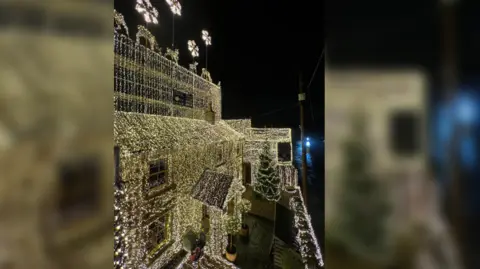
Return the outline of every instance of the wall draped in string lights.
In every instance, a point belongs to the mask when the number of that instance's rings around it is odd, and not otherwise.
[[[271,152],[273,156],[273,160],[278,164],[277,168],[282,181],[281,183],[284,190],[291,191],[298,185],[298,175],[297,171],[292,164],[292,157],[293,155],[291,129],[287,128],[252,128],[250,119],[238,119],[234,120],[225,120],[225,122],[238,132],[245,134],[244,162],[250,163],[252,168],[251,171],[252,185],[256,184],[256,172],[259,166],[259,157],[263,148],[264,148],[265,143],[269,143],[271,148]]]
[[[118,172],[115,205],[116,219],[115,268],[161,268],[182,250],[183,237],[190,231],[198,233],[202,230],[204,214],[202,202],[192,198],[192,189],[206,169],[216,170],[234,177],[226,199],[240,204],[241,193],[246,189],[241,188],[242,154],[238,149],[243,147],[244,135],[235,131],[221,120],[221,91],[219,86],[213,84],[209,72],[204,68],[200,75],[178,65],[178,51],[168,48],[163,55],[154,37],[145,26],[138,26],[135,40],[130,39],[127,27],[122,15],[114,11],[114,51],[115,55],[114,70],[114,138],[118,153]],[[207,253],[219,257],[225,251],[227,230],[224,210],[208,207],[211,228],[207,235]],[[213,111],[214,121],[209,121]]]
[[[192,191],[206,168],[217,170],[220,163],[223,172],[234,178],[225,200],[234,199],[237,205],[244,189],[238,176],[241,172],[241,157],[236,149],[243,143],[243,136],[222,122],[213,125],[203,121],[181,118],[122,112],[115,112],[114,136],[116,145],[120,146],[120,174],[123,182],[122,201],[116,204],[117,210],[122,212],[121,231],[126,234],[123,245],[124,251],[129,256],[123,264],[124,268],[136,268],[144,266],[151,268],[160,268],[182,249],[183,236],[189,231],[199,233],[202,229],[202,203],[192,197]],[[207,252],[212,255],[221,255],[225,249],[227,231],[223,211],[212,207],[208,210],[210,214],[210,232],[207,236]],[[151,221],[166,214],[171,214],[168,224],[169,240],[163,245],[159,246],[155,253],[147,251],[146,242],[150,240],[148,230]],[[152,169],[149,165],[160,160],[165,160],[166,176],[161,185],[150,189],[147,180]]]
[[[115,55],[114,62],[114,94],[115,110],[120,111],[191,118],[196,119],[205,119],[205,112],[211,109],[215,112],[216,121],[221,119],[221,98],[220,87],[212,83],[210,75],[205,68],[200,76],[178,64],[178,50],[167,49],[167,53],[163,56],[154,36],[143,26],[138,27],[135,41],[122,33],[122,29],[128,34],[128,30],[121,14],[115,12],[114,51]]]

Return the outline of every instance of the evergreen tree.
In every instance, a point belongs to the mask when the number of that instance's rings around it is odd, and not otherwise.
[[[344,161],[343,176],[340,187],[342,191],[338,201],[338,217],[332,230],[328,231],[327,240],[343,248],[349,253],[358,259],[366,261],[375,262],[386,261],[388,257],[387,221],[390,213],[390,204],[388,196],[382,187],[383,183],[372,176],[369,160],[370,155],[366,141],[364,122],[364,118],[361,114],[357,114],[353,122],[353,130],[354,137],[345,143],[343,159]]]
[[[264,146],[262,153],[260,155],[260,166],[256,174],[256,182],[254,186],[254,191],[262,195],[266,199],[270,201],[277,201],[280,199],[281,189],[281,181],[278,172],[276,164],[273,159],[270,147],[270,143],[266,142]]]

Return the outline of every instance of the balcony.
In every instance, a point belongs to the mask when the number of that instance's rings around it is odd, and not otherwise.
[[[221,118],[220,106],[221,102],[220,87],[212,83],[206,70],[200,75],[179,65],[174,61],[166,58],[154,49],[146,47],[139,42],[140,38],[136,41],[122,34],[114,32],[114,94],[115,110],[120,111],[200,119],[205,119],[205,113],[212,106],[217,117]]]
[[[273,142],[287,142],[291,143],[291,129],[287,128],[249,128],[247,129],[246,130],[247,140],[254,141],[263,141],[267,140]]]

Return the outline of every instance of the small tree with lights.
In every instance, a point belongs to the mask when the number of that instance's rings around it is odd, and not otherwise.
[[[254,186],[254,191],[259,194],[264,198],[270,201],[277,201],[280,199],[281,189],[281,182],[275,162],[272,157],[271,148],[268,142],[264,146],[261,154],[260,155],[260,166],[256,174],[256,182]]]
[[[225,222],[226,230],[228,234],[228,244],[226,250],[226,257],[230,262],[234,262],[236,259],[236,247],[233,241],[234,238],[237,234],[240,229],[241,225],[241,221],[237,214],[235,214],[230,216],[226,216]]]
[[[327,227],[326,236],[327,248],[333,250],[326,252],[332,255],[329,260],[338,260],[329,266],[333,268],[344,268],[346,260],[350,260],[361,268],[382,268],[381,264],[388,260],[388,249],[387,219],[390,213],[390,204],[388,196],[382,188],[381,182],[375,178],[369,170],[370,166],[370,153],[366,145],[365,126],[365,118],[359,112],[353,120],[353,130],[354,137],[346,142],[344,146],[344,159],[343,176],[340,187],[341,192],[337,201],[339,207],[337,211],[338,215],[331,227]],[[343,265],[333,265],[339,262]],[[331,257],[337,253],[336,257]]]
[[[240,201],[240,202],[238,206],[241,213],[242,218],[241,229],[240,235],[243,237],[247,237],[249,233],[249,227],[245,221],[246,215],[251,209],[251,202],[248,200],[244,198]]]

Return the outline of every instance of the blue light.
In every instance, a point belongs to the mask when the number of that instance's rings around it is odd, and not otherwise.
[[[311,139],[308,137],[305,139],[308,141]]]
[[[306,143],[306,147],[310,147],[311,144],[310,141],[307,141]]]
[[[464,93],[459,95],[455,102],[454,106],[455,114],[457,121],[462,124],[469,125],[474,123],[477,119],[478,109],[476,101],[472,95],[468,93]]]

